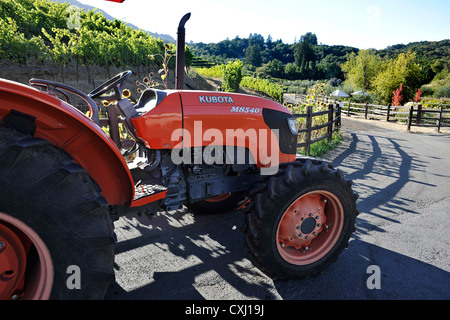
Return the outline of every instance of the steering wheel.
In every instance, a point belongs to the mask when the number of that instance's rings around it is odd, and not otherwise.
[[[93,90],[87,95],[93,99],[100,98],[112,101],[113,100],[120,100],[121,98],[123,87],[123,82],[128,76],[132,74],[132,70],[128,70],[118,74]],[[110,95],[105,94],[110,91],[114,89],[114,93]]]

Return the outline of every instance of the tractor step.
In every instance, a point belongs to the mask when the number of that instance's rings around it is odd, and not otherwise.
[[[167,187],[159,183],[159,181],[150,179],[152,180],[142,181],[140,181],[136,184],[135,189],[135,194],[134,199],[135,201],[145,197],[151,196],[158,193],[163,192],[167,190]]]

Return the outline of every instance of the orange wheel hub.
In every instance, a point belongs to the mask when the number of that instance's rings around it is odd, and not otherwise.
[[[342,205],[340,201],[333,193],[322,190],[318,190],[301,196],[295,200],[288,208],[282,216],[278,226],[277,235],[277,248],[279,253],[287,262],[297,265],[305,265],[313,263],[325,256],[334,246],[337,242],[342,232],[344,217],[344,213]]]
[[[0,300],[16,299],[33,300],[44,300],[50,297],[54,276],[53,265],[49,250],[37,233],[21,220],[1,212],[0,213]],[[33,256],[32,260],[29,256]]]
[[[10,299],[13,294],[18,294],[23,286],[26,262],[26,250],[20,238],[9,228],[6,225],[0,224],[0,287],[1,299]]]

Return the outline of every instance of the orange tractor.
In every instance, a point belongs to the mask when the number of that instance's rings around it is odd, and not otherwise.
[[[2,79],[0,83],[0,299],[95,299],[103,297],[110,283],[114,281],[114,236],[113,221],[121,216],[138,212],[152,214],[161,210],[174,210],[185,206],[195,213],[240,210],[245,218],[244,236],[251,259],[269,276],[284,279],[300,278],[321,272],[334,261],[346,246],[355,226],[357,197],[340,171],[320,160],[297,156],[297,128],[295,119],[285,107],[275,102],[257,97],[232,93],[183,90],[184,24],[190,16],[185,16],[180,23],[177,44],[176,90],[145,89],[135,105],[122,96],[124,82],[132,71],[122,72],[87,94],[63,84],[31,78],[29,86]],[[101,129],[97,99],[108,100],[109,135]],[[89,110],[89,117],[69,103],[69,93],[83,99]],[[125,127],[132,140],[127,146],[119,137],[119,126]],[[81,274],[78,280],[70,277]]]

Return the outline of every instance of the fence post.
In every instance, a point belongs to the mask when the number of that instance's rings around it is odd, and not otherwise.
[[[349,101],[348,109],[347,112],[347,116],[350,117],[351,102]]]
[[[366,101],[365,108],[365,117],[364,115],[365,119],[367,119],[368,113],[368,104]]]
[[[341,106],[341,102],[340,101],[337,105],[336,116],[336,127],[339,128],[341,127],[341,118],[342,108],[343,102]]]
[[[437,131],[439,134],[440,130],[442,117],[443,110],[443,107],[441,106],[439,111],[437,123]]]
[[[387,109],[386,121],[389,122],[390,116],[390,114],[391,104],[388,104]]]
[[[328,135],[327,140],[329,142],[331,142],[332,138],[333,122],[333,112],[334,106],[333,104],[329,104],[328,107],[328,118],[327,135]]]
[[[420,103],[418,106],[416,120],[416,124],[420,124],[421,120],[422,106]]]
[[[307,130],[306,135],[306,153],[309,157],[310,154],[311,138],[312,116],[312,106],[307,106],[306,109],[306,126]]]
[[[411,106],[410,105],[409,110],[407,125],[407,132],[410,132],[411,127],[412,123],[413,113],[413,106]]]

